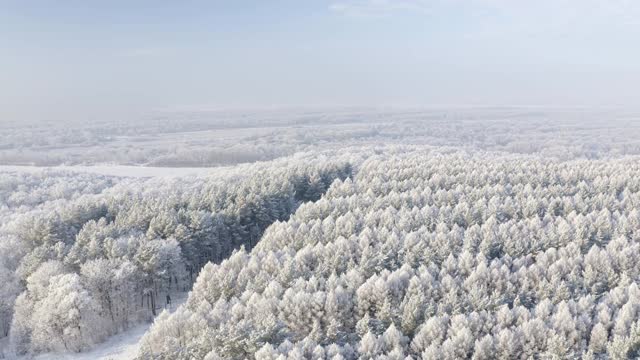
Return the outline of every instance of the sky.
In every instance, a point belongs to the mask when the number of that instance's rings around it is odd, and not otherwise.
[[[640,101],[640,0],[211,0],[207,1],[119,0],[0,0],[0,121],[61,121],[68,118],[86,120],[134,117],[151,111],[244,108],[366,106],[376,107],[491,106],[608,107],[639,107]]]

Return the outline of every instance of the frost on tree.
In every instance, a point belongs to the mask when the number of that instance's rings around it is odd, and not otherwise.
[[[252,251],[240,250],[221,263],[204,267],[185,306],[155,323],[142,342],[140,358],[216,358],[298,359],[470,359],[557,358],[626,359],[640,356],[640,242],[640,219],[637,208],[640,204],[640,163],[633,159],[556,161],[533,156],[480,153],[475,155],[433,149],[374,155],[358,165],[354,178],[334,182],[320,200],[300,206],[290,220],[272,224]]]
[[[6,202],[0,206],[0,274],[3,280],[0,286],[0,338],[10,337],[11,352],[19,354],[45,352],[73,352],[85,350],[104,339],[139,323],[151,321],[165,305],[165,297],[190,290],[201,269],[210,263],[218,263],[240,248],[253,249],[269,224],[286,220],[303,202],[316,201],[335,179],[351,177],[352,169],[347,156],[303,155],[277,162],[242,166],[212,176],[180,179],[117,180],[103,176],[54,173],[31,175],[0,175],[0,199]]]

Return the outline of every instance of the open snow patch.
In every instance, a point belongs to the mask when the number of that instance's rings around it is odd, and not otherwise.
[[[10,357],[7,359],[16,360],[131,360],[136,358],[140,344],[140,340],[153,323],[153,322],[136,325],[128,330],[115,335],[109,338],[104,342],[97,345],[91,350],[79,353],[49,353],[34,355],[28,355],[15,358]],[[183,293],[178,295],[168,310],[173,313],[181,304],[185,302],[187,293]]]

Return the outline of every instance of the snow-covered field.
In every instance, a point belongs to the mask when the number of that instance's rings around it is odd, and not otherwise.
[[[135,177],[139,178],[150,177],[173,177],[197,175],[208,175],[212,170],[212,168],[167,167],[152,167],[136,166],[114,165],[78,166],[54,166],[48,167],[12,165],[0,165],[0,172],[34,173],[46,170],[64,171],[89,173],[101,175],[129,177]]]
[[[638,113],[630,111],[573,110],[516,108],[409,109],[390,111],[375,109],[333,109],[320,112],[300,111],[220,113],[216,112],[165,114],[161,120],[154,118],[123,122],[60,124],[41,123],[11,124],[0,123],[0,164],[53,166],[62,164],[73,165],[119,164],[170,167],[202,167],[223,166],[272,160],[297,153],[337,147],[388,144],[447,146],[522,153],[535,153],[564,158],[576,156],[596,157],[604,153],[625,154],[640,154],[640,130]]]

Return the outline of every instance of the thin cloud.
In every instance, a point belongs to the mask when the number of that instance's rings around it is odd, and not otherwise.
[[[553,21],[561,22],[568,26],[577,24],[627,26],[640,25],[640,1],[636,0],[539,0],[535,1],[525,0],[341,0],[330,3],[329,10],[335,13],[347,16],[362,17],[381,17],[403,12],[419,12],[433,15],[437,15],[444,9],[454,9],[461,13],[478,13],[499,15],[517,22],[525,21],[540,24],[540,22]]]
[[[154,57],[164,55],[167,53],[167,49],[155,48],[149,48],[142,47],[138,48],[134,48],[124,49],[116,53],[116,55],[122,57],[137,58],[150,57]]]
[[[423,0],[346,0],[333,3],[329,5],[329,9],[334,12],[344,15],[358,17],[379,17],[388,15],[395,12],[404,11],[420,12],[429,13],[435,1]]]

